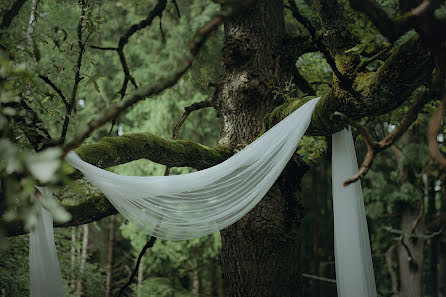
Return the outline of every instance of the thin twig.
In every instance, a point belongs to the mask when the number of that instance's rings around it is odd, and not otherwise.
[[[178,18],[181,18],[181,16],[179,8],[177,3],[176,0],[172,0],[173,5],[174,3],[175,9],[177,13]]]
[[[150,238],[146,243],[140,252],[135,266],[129,278],[129,279],[125,285],[121,287],[120,291],[118,292],[117,297],[120,297],[123,293],[126,288],[130,286],[134,279],[138,271],[142,258],[147,250],[153,246],[156,240],[156,237],[152,236]]]
[[[190,114],[194,111],[212,106],[212,104],[210,100],[205,100],[203,101],[197,102],[192,104],[192,105],[185,107],[185,112],[177,123],[173,131],[173,139],[176,140],[178,139],[180,129]],[[166,166],[164,174],[166,176],[168,176],[170,172],[171,167],[167,166]]]
[[[134,87],[138,89],[138,87],[134,78],[130,73],[130,70],[128,66],[124,52],[124,49],[129,40],[130,37],[137,32],[151,25],[155,17],[161,18],[163,12],[167,4],[167,0],[159,0],[157,4],[150,12],[147,17],[136,24],[133,24],[120,38],[118,44],[117,51],[123,69],[124,75],[124,80],[121,88],[118,92],[121,96],[122,99],[125,95],[128,83],[131,82]]]
[[[336,281],[337,280],[333,279],[328,278],[315,275],[310,274],[302,273],[302,276],[308,278],[331,283],[336,283]]]
[[[67,110],[69,106],[69,105],[66,99],[66,98],[60,89],[47,77],[42,75],[38,75],[39,79],[40,78],[52,88],[59,96],[63,102],[66,108]]]
[[[94,49],[103,50],[109,50],[113,51],[119,49],[115,47],[104,47],[92,45],[90,45],[90,48]]]
[[[364,177],[367,173],[372,164],[375,157],[378,153],[392,146],[409,128],[418,117],[419,112],[430,99],[430,91],[426,91],[419,94],[408,110],[403,121],[401,121],[400,125],[393,130],[388,135],[378,142],[374,140],[369,131],[364,127],[363,127],[339,112],[335,112],[334,115],[342,116],[347,119],[351,126],[352,126],[358,130],[363,138],[367,146],[367,152],[361,165],[357,173],[352,177],[344,182],[344,186],[347,186]]]
[[[364,60],[358,65],[356,71],[359,72],[364,71],[369,64],[374,61],[380,59],[385,59],[388,57],[389,53],[392,48],[391,46],[388,46],[371,57]]]
[[[402,235],[408,238],[415,238],[430,239],[441,234],[442,232],[441,230],[439,231],[434,232],[430,234],[417,233],[409,232],[405,232],[401,230],[395,229],[388,226],[384,226],[383,229],[391,233]]]

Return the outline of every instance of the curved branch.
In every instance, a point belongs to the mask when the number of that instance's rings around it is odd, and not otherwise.
[[[83,160],[100,168],[106,168],[122,164],[141,159],[147,159],[157,163],[171,167],[191,167],[199,170],[211,167],[227,159],[232,154],[228,151],[213,149],[191,141],[165,139],[150,133],[135,133],[116,137],[105,137],[95,144],[81,146],[75,151]]]
[[[446,99],[446,95],[445,97],[440,103],[437,109],[430,119],[427,138],[428,138],[429,150],[432,159],[438,163],[442,169],[446,169],[446,159],[440,151],[439,144],[438,146],[437,136],[441,127],[442,122],[444,117],[444,107]]]

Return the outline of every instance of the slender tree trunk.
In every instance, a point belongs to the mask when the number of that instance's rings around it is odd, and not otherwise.
[[[144,271],[143,267],[145,266],[141,262],[138,268],[138,272],[137,287],[137,295],[138,297],[142,297],[141,293],[143,281],[144,281]]]
[[[27,36],[28,47],[31,48],[33,43],[33,36],[35,25],[37,13],[37,7],[40,0],[33,0],[32,3],[30,17],[28,25]]]
[[[438,255],[439,237],[435,236],[430,240],[429,251],[429,267],[426,281],[427,283],[426,288],[426,292],[428,296],[433,297],[438,297]],[[436,197],[435,188],[435,179],[430,177],[428,185],[428,205],[426,215],[426,221],[429,221],[435,218],[437,214],[436,210],[435,201]]]
[[[232,297],[281,297],[302,296],[302,287],[300,265],[300,226],[302,215],[301,178],[305,170],[297,158],[293,158],[271,189],[256,207],[240,220],[222,231],[221,263],[224,285],[225,296]],[[237,17],[225,21],[225,38],[223,52],[223,76],[216,103],[217,112],[222,121],[222,129],[219,145],[235,146],[252,142],[262,129],[263,119],[279,102],[273,96],[273,87],[280,87],[291,78],[280,65],[281,47],[285,36],[283,12],[283,4],[281,0],[258,0],[254,7]]]
[[[115,238],[115,222],[116,218],[114,215],[110,217],[109,234],[108,248],[107,261],[106,282],[105,293],[105,297],[110,297],[111,295],[111,282],[112,278],[113,262],[113,250]]]
[[[218,264],[216,260],[214,258],[210,263],[210,295],[213,297],[218,297],[219,286],[218,279]]]
[[[318,197],[320,197],[320,193],[319,188],[317,183],[320,179],[322,172],[318,172],[317,168],[313,168],[313,177],[312,181],[313,185],[313,189],[316,193],[313,199],[312,212],[313,210],[313,256],[313,275],[319,275],[319,243],[318,239],[319,229],[319,214]],[[319,297],[319,280],[313,280],[313,297]]]
[[[198,267],[196,267],[193,272],[192,285],[192,293],[198,296],[199,296],[200,287],[199,278]]]
[[[82,284],[82,276],[85,269],[85,265],[87,257],[88,242],[88,238],[89,230],[88,224],[86,224],[82,226],[83,233],[82,250],[80,268],[79,273],[80,271],[80,276],[78,280],[76,294],[78,297],[82,296],[82,289],[83,291]]]
[[[70,286],[70,291],[73,292],[74,292],[75,288],[76,277],[74,273],[76,258],[76,247],[77,243],[76,238],[76,227],[71,227],[71,249],[70,253],[71,263],[71,270],[73,273],[71,277]]]
[[[399,245],[398,252],[400,280],[400,296],[409,297],[420,297],[424,296],[423,291],[423,257],[424,239],[411,237],[411,238],[404,237],[403,241],[405,245],[401,244]],[[411,232],[412,227],[419,214],[419,209],[407,208],[402,212],[401,226],[401,230],[407,233]],[[423,233],[424,229],[424,224],[422,219],[415,230],[415,233]]]
[[[438,275],[439,297],[446,297],[446,232],[443,232],[439,240],[439,262]],[[442,179],[442,188],[441,195],[442,193],[441,202],[440,213],[446,212],[446,181]]]

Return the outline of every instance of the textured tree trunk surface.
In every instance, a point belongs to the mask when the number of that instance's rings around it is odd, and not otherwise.
[[[275,297],[302,296],[301,292],[302,288],[299,268],[300,238],[299,227],[302,214],[302,200],[300,186],[300,180],[305,170],[296,160],[291,160],[278,180],[258,205],[242,219],[221,232],[222,236],[221,264],[223,276],[225,297]],[[222,121],[220,145],[235,146],[252,142],[262,129],[263,119],[279,102],[273,95],[273,88],[281,86],[290,77],[280,65],[281,49],[285,32],[284,27],[282,0],[259,0],[254,7],[240,16],[225,21],[225,38],[223,52],[223,77],[216,102],[218,114]]]
[[[409,238],[405,237],[404,242],[411,254],[412,261],[409,261],[409,255],[405,247],[401,244],[399,245],[398,252],[400,279],[400,296],[409,297],[420,297],[424,296],[423,291],[423,256],[424,240],[420,238]],[[401,229],[404,232],[410,232],[414,222],[419,214],[419,209],[406,208],[402,214]],[[421,219],[414,233],[422,233],[424,229],[423,219]]]
[[[115,222],[116,218],[114,215],[110,217],[109,232],[108,244],[107,263],[106,280],[105,293],[105,297],[110,297],[111,295],[111,285],[113,266],[113,250],[115,238]]]

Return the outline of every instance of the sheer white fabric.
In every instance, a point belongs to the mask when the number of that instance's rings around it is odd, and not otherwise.
[[[53,217],[37,200],[36,205],[38,209],[37,218],[37,222],[34,229],[30,231],[29,254],[30,276],[30,297],[64,297],[63,284],[55,244],[53,232]],[[42,194],[45,199],[52,199],[52,193],[50,189],[46,187],[39,187],[35,186]]]
[[[343,186],[343,182],[357,173],[358,167],[354,145],[350,128],[348,128],[334,134],[332,140],[332,178],[334,223],[335,261],[337,285],[338,296],[345,297],[377,297],[370,247],[367,225],[363,200],[362,189],[360,180],[346,187]]]
[[[220,230],[237,221],[248,212],[260,201],[276,180],[295,151],[299,141],[309,126],[313,109],[320,98],[315,98],[305,104],[241,151],[224,162],[208,169],[184,175],[152,177],[121,176],[96,167],[81,160],[76,153],[70,152],[66,158],[71,165],[81,171],[90,182],[99,188],[122,215],[148,233],[159,238],[174,240],[181,240],[203,236]],[[361,186],[359,182],[344,188],[342,182],[357,172],[356,156],[350,130],[343,130],[333,135],[333,200],[335,235],[335,250],[338,297],[376,297],[376,291]],[[41,218],[35,229],[31,234],[30,245],[31,297],[63,297],[63,288],[54,242],[51,215],[41,207]],[[51,198],[52,194],[47,188],[38,188],[46,196]]]
[[[188,174],[175,176],[141,177],[118,175],[91,165],[81,160],[77,154],[70,152],[65,159],[74,167],[81,171],[88,180],[102,191],[114,206],[122,215],[148,233],[159,238],[171,240],[181,240],[199,237],[213,233],[224,228],[240,219],[260,201],[276,180],[291,157],[295,152],[299,141],[310,124],[312,112],[319,99],[319,97],[308,102],[279,123],[241,151],[224,162],[210,168]]]

